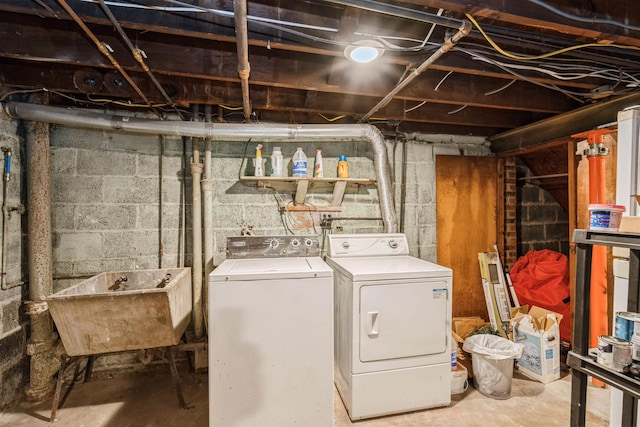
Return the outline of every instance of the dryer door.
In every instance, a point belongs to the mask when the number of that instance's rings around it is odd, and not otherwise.
[[[365,362],[436,354],[443,353],[448,350],[447,339],[449,332],[447,323],[448,291],[446,281],[435,280],[410,283],[360,286],[360,324],[359,357],[361,362]]]

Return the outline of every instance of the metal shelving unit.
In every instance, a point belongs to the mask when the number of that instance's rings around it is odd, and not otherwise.
[[[576,427],[585,426],[587,387],[588,376],[592,376],[613,387],[624,392],[623,404],[622,425],[636,426],[637,403],[640,396],[640,381],[629,375],[614,371],[598,363],[589,353],[589,346],[590,290],[592,251],[594,245],[623,247],[630,249],[629,270],[629,292],[627,312],[640,312],[640,234],[575,229],[572,240],[577,244],[576,261],[576,281],[574,303],[574,316],[573,349],[568,353],[567,363],[572,368],[571,413],[570,425]]]

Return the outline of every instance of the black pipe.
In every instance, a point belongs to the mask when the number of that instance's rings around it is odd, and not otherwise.
[[[354,7],[375,12],[426,23],[434,24],[450,28],[460,29],[464,25],[463,20],[441,16],[417,10],[414,10],[402,7],[370,0],[326,0],[327,2],[347,6]]]

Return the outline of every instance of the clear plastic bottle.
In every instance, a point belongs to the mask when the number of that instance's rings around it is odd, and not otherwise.
[[[314,171],[313,177],[323,177],[324,175],[323,169],[322,150],[321,148],[317,148],[316,153]]]
[[[340,178],[348,178],[349,176],[349,170],[346,155],[341,155],[339,156],[337,176]]]
[[[280,177],[284,176],[283,160],[283,156],[280,147],[274,147],[271,157],[271,171],[270,175],[276,177]]]
[[[307,156],[303,151],[301,147],[298,147],[292,158],[293,168],[292,166],[293,176],[302,177],[307,177]]]

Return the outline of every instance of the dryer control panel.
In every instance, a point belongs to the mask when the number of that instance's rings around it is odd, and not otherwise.
[[[391,233],[387,234],[335,234],[329,235],[327,256],[334,257],[386,256],[399,255],[409,255],[407,236],[400,233]]]
[[[228,259],[249,258],[299,257],[314,257],[320,254],[319,240],[317,236],[242,236],[240,237],[227,237],[227,243],[226,256]]]

